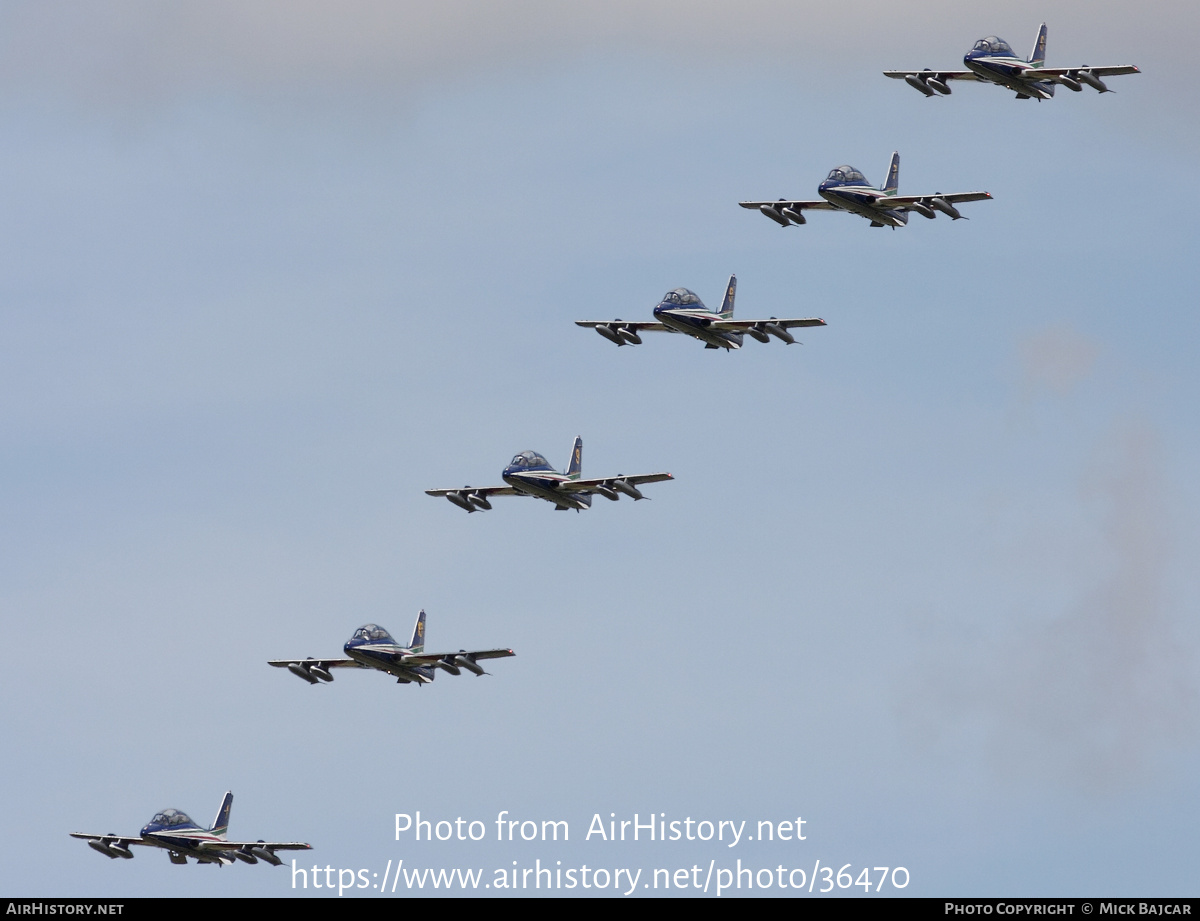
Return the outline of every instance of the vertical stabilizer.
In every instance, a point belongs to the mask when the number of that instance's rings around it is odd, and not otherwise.
[[[1047,29],[1046,23],[1042,23],[1039,30],[1034,46],[1029,59],[1028,63],[1037,68],[1043,67],[1045,62],[1046,49]]]
[[[233,797],[232,792],[226,792],[220,806],[210,831],[217,836],[222,839],[226,838]]]
[[[898,152],[894,151],[891,157],[885,181],[880,190],[889,195],[894,195],[898,190],[899,158]]]
[[[735,275],[731,275],[727,283],[727,287],[721,307],[720,316],[724,318],[731,319],[734,314],[734,305],[737,281]]]
[[[426,614],[423,609],[421,610],[415,623],[412,637],[409,648],[414,654],[422,654],[424,649]]]
[[[574,442],[570,461],[566,471],[567,476],[571,479],[579,479],[581,474],[582,439],[578,435]]]

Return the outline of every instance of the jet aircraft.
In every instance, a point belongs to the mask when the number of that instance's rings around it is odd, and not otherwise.
[[[871,186],[860,171],[847,165],[834,168],[818,188],[821,200],[800,201],[780,199],[776,201],[744,201],[739,203],[744,208],[760,210],[767,217],[783,226],[806,223],[804,210],[838,210],[851,212],[869,220],[872,227],[889,226],[893,228],[906,225],[910,210],[932,220],[938,210],[956,220],[963,217],[954,205],[962,202],[992,199],[988,192],[944,193],[898,196],[899,153],[893,151],[885,183],[878,190]]]
[[[660,331],[683,333],[704,342],[707,349],[740,349],[745,333],[763,343],[769,342],[772,335],[789,344],[796,342],[789,328],[827,325],[821,318],[752,320],[733,320],[737,276],[730,275],[720,312],[710,311],[690,289],[678,288],[668,292],[653,310],[656,321],[575,321],[578,326],[596,329],[600,335],[619,346],[642,344],[641,332]]]
[[[581,479],[582,439],[577,436],[566,473],[557,472],[543,456],[533,451],[524,451],[516,455],[502,473],[506,486],[476,488],[468,486],[458,489],[439,489],[425,490],[428,495],[441,496],[468,512],[492,509],[489,497],[513,495],[531,496],[552,502],[558,510],[590,508],[594,493],[616,502],[624,494],[636,500],[645,498],[638,488],[641,484],[673,479],[671,473],[661,473],[588,479]]]
[[[979,40],[963,59],[966,70],[884,71],[885,76],[901,79],[928,97],[938,94],[948,95],[952,92],[947,81],[962,80],[989,82],[1014,90],[1017,99],[1048,99],[1053,96],[1056,84],[1060,84],[1075,92],[1081,91],[1084,83],[1102,93],[1110,91],[1101,78],[1107,76],[1140,73],[1139,67],[1131,65],[1045,68],[1047,26],[1043,23],[1040,28],[1028,61],[1021,60],[1009,44],[996,36],[988,36]]]
[[[344,651],[349,658],[306,659],[300,660],[270,660],[269,665],[285,668],[311,684],[334,681],[330,669],[345,667],[381,670],[397,678],[397,683],[423,685],[432,683],[439,668],[457,676],[464,669],[478,676],[487,674],[477,661],[516,655],[510,648],[473,651],[460,650],[454,653],[425,653],[424,646],[426,614],[423,610],[418,615],[410,644],[403,647],[384,629],[374,624],[363,625],[345,644]]]
[[[280,850],[308,850],[312,845],[296,842],[239,842],[226,839],[233,794],[226,792],[211,828],[206,829],[199,826],[183,812],[175,809],[166,809],[156,814],[140,831],[140,836],[98,835],[71,832],[72,837],[86,840],[89,846],[110,858],[132,858],[131,845],[151,846],[166,849],[173,864],[187,864],[189,856],[198,862],[221,865],[234,863],[235,859],[252,865],[262,861],[278,867],[282,862],[274,852]]]

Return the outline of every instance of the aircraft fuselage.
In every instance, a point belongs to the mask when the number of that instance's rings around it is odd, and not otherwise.
[[[553,503],[558,507],[580,509],[589,507],[584,498],[559,491],[559,485],[570,480],[567,475],[551,470],[543,470],[515,469],[509,466],[502,474],[503,481],[523,494],[540,498]]]
[[[964,66],[985,81],[999,84],[1021,95],[1040,99],[1049,99],[1053,97],[1054,85],[1053,81],[1036,79],[1038,68],[1015,57],[1001,56],[973,56],[969,53],[964,59]]]
[[[391,644],[376,643],[352,645],[348,642],[344,647],[344,651],[348,657],[367,667],[383,671],[405,682],[424,684],[433,682],[432,669],[426,666],[404,665],[401,657],[414,654],[411,649]]]
[[[173,859],[175,855],[190,857],[198,861],[221,864],[225,862],[217,852],[203,850],[203,844],[210,842],[216,843],[223,840],[208,830],[197,827],[175,829],[171,831],[154,831],[144,827],[140,835],[144,842],[170,851]]]
[[[723,318],[706,309],[668,307],[661,303],[653,311],[655,318],[668,328],[704,341],[707,345],[728,350],[742,348],[742,338],[740,334],[710,329],[711,324]]]
[[[840,210],[846,210],[868,219],[873,223],[895,227],[906,226],[907,216],[902,212],[886,208],[887,196],[879,190],[870,187],[839,185],[824,183],[817,189],[821,197]]]

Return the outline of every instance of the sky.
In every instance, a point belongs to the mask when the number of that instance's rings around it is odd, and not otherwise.
[[[11,896],[377,896],[385,867],[511,869],[536,865],[642,869],[637,895],[715,894],[644,886],[657,868],[804,868],[848,868],[904,867],[870,896],[1194,896],[1194,827],[1200,805],[1199,527],[1196,224],[1200,107],[1187,70],[1200,12],[1192,3],[578,3],[186,2],[6,3],[0,17],[0,377],[0,725],[7,806],[0,891]],[[134,834],[157,810],[175,806],[207,825],[226,789],[235,792],[230,837],[312,843],[296,866],[329,868],[344,890],[300,886],[291,866],[175,867],[158,851],[107,861],[68,832]],[[926,99],[881,70],[955,66],[977,37],[998,33],[1023,54],[1048,22],[1047,65],[1136,63],[1143,73],[1038,104],[994,87],[959,83],[949,98]],[[827,212],[785,231],[736,202],[813,195],[830,167],[850,162],[879,184],[892,150],[901,152],[900,193],[988,190],[995,200],[893,231]],[[431,649],[513,647],[483,678],[445,676],[421,690],[363,671],[311,688],[266,660],[335,655],[358,626],[373,621],[404,638],[422,608]],[[574,319],[645,319],[666,290],[685,285],[713,307],[736,272],[738,316],[823,316],[829,326],[727,354],[673,335],[618,350]],[[528,447],[565,466],[573,437],[584,438],[584,476],[669,471],[675,480],[574,515],[522,498],[470,516],[423,489],[495,483],[511,455]],[[745,823],[746,841],[604,841],[590,826],[633,818]],[[395,815],[484,822],[484,841],[415,841],[394,819]],[[510,819],[568,822],[568,842],[495,841],[499,813]],[[760,825],[802,819],[805,840],[758,840]],[[618,898],[626,886],[549,892]]]

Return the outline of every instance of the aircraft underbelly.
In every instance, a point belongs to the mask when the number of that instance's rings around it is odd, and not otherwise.
[[[392,655],[375,650],[365,650],[350,648],[346,648],[346,652],[348,656],[363,665],[373,668],[380,668],[387,669],[391,664]]]
[[[1040,85],[1040,81],[1024,80],[1015,78],[1003,81],[1003,85],[1021,95],[1042,99],[1050,98],[1050,94]]]
[[[898,218],[893,211],[869,205],[860,205],[851,209],[855,213],[871,221],[880,223],[891,226],[901,226],[904,222]]]
[[[419,684],[430,683],[431,679],[415,667],[393,666],[387,669],[388,673],[397,678],[410,683],[417,683]]]
[[[407,650],[392,652],[377,650],[354,649],[346,649],[348,656],[364,666],[383,671],[395,677],[414,683],[428,683],[427,676],[422,673],[420,667],[404,665],[398,661],[401,655],[406,654]]]
[[[899,226],[903,224],[891,211],[875,205],[876,198],[861,195],[832,193],[821,192],[822,196],[832,204],[840,209],[847,210],[871,221],[893,226]]]
[[[572,508],[579,508],[580,504],[569,495],[561,493],[555,488],[538,481],[515,477],[505,477],[506,482],[522,493],[554,503]]]
[[[709,329],[697,321],[672,316],[664,313],[659,315],[660,321],[666,326],[673,330],[693,337],[712,345],[728,349],[740,347],[740,343],[735,343],[721,332]]]
[[[220,862],[216,855],[202,851],[198,846],[199,842],[190,839],[154,837],[154,841],[158,846],[183,855],[202,861]]]
[[[990,66],[972,63],[967,63],[968,68],[984,79],[1003,86],[1019,94],[1042,99],[1050,99],[1052,94],[1042,85],[1045,81],[1024,78],[1024,74],[1029,72],[1022,68],[1018,68],[1002,66]]]

